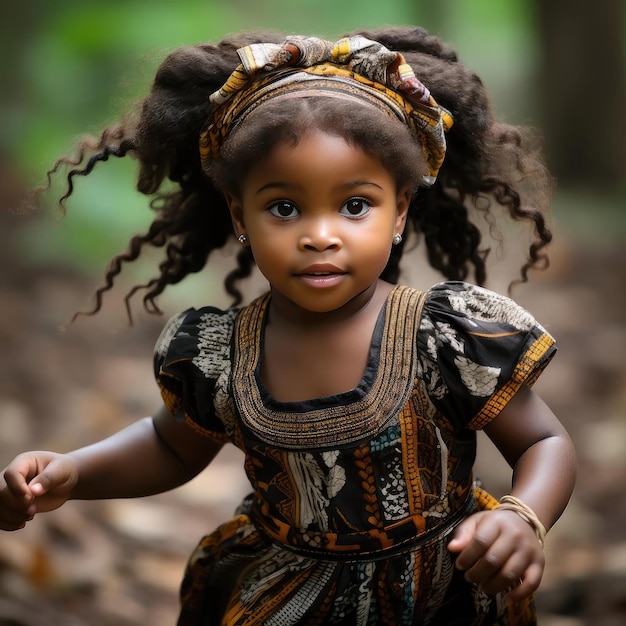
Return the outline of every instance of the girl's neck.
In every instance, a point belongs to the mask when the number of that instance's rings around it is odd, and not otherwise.
[[[301,328],[310,331],[327,327],[344,325],[355,319],[368,314],[377,315],[391,290],[394,286],[384,281],[379,280],[370,287],[353,298],[338,309],[326,312],[317,312],[304,309],[285,297],[275,290],[271,289],[271,299],[269,308],[268,323],[273,324],[279,324],[284,327],[291,327],[293,331]]]
[[[278,293],[273,293],[264,334],[261,368],[261,378],[266,388],[275,400],[283,402],[295,402],[337,395],[353,389],[362,381],[369,360],[373,334],[381,311],[392,288],[390,284],[380,281],[358,295],[339,309],[325,313],[304,311]]]

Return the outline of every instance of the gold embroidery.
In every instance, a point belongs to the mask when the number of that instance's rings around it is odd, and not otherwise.
[[[425,294],[405,286],[395,286],[387,299],[378,368],[371,388],[363,398],[347,404],[294,413],[271,408],[264,404],[256,377],[261,356],[260,349],[264,321],[270,298],[268,294],[242,310],[236,319],[233,364],[233,393],[242,421],[261,441],[289,449],[311,448],[356,442],[380,431],[402,408],[411,394],[415,377],[416,361],[416,341],[405,339],[415,337],[419,326],[422,304]]]
[[[547,364],[547,361],[542,364],[540,362],[542,358],[554,344],[554,339],[544,332],[530,347],[517,364],[510,379],[490,398],[478,415],[471,420],[469,427],[473,429],[481,429],[495,418],[510,401],[524,383],[530,386],[534,383]]]

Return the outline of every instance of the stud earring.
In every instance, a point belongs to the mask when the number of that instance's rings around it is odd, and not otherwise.
[[[393,237],[393,241],[392,239],[393,245],[399,245],[402,241],[403,240],[402,235],[397,233]]]
[[[245,245],[247,243],[248,239],[246,235],[242,234],[240,234],[237,240],[241,245]]]

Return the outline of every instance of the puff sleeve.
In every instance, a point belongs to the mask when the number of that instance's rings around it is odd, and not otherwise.
[[[418,373],[433,404],[459,428],[481,429],[497,416],[523,384],[532,385],[552,358],[556,350],[555,341],[530,313],[507,297],[477,286],[461,282],[445,282],[434,286],[427,295],[418,334]]]
[[[230,372],[231,341],[236,310],[223,311],[210,307],[199,309],[190,309],[172,317],[163,329],[154,349],[154,373],[165,405],[177,420],[188,423],[202,434],[220,443],[228,441],[228,435],[215,407],[215,397],[220,386],[226,385]]]

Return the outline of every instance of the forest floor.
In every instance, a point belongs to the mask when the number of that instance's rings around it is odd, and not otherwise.
[[[559,339],[559,353],[536,387],[568,428],[578,448],[581,475],[568,510],[549,535],[546,546],[548,566],[538,597],[543,626],[620,626],[626,623],[626,314],[626,249],[619,241],[582,244],[571,237],[554,248],[552,269],[544,275],[533,275],[532,286],[523,288],[518,299]],[[208,470],[178,491],[145,499],[102,502],[71,502],[56,512],[39,516],[22,531],[0,534],[0,626],[172,626],[177,613],[177,589],[188,555],[200,537],[229,516],[247,487],[239,454],[230,447],[224,450]],[[13,220],[0,219],[0,434],[0,465],[5,465],[17,452],[34,448],[66,450],[97,440],[155,409],[159,400],[151,369],[150,352],[164,320],[143,317],[129,330],[119,309],[79,322],[67,332],[58,329],[94,290],[93,278],[22,264],[10,248]],[[511,473],[483,438],[477,472],[493,492],[505,492]]]

